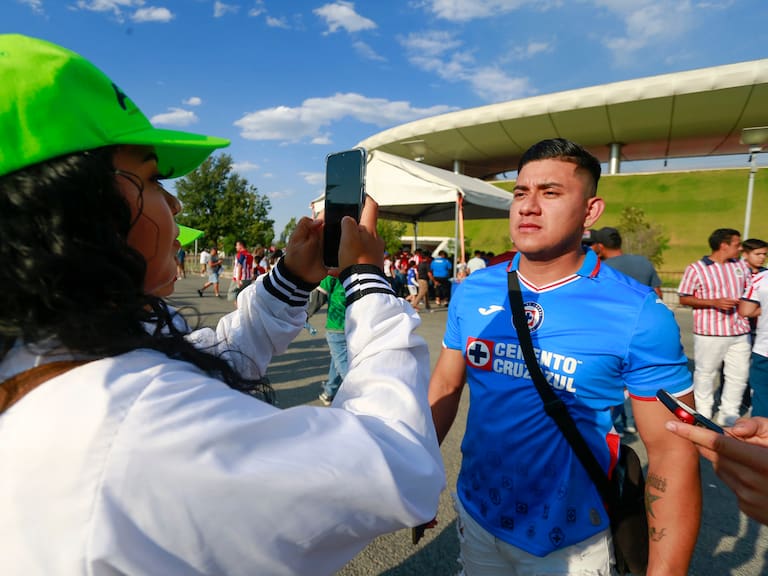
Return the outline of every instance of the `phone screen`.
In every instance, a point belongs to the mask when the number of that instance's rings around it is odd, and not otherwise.
[[[344,216],[350,216],[359,221],[364,199],[364,183],[366,152],[362,149],[355,149],[328,155],[326,162],[326,178],[324,220],[324,262],[326,266],[337,267],[341,232],[341,221]]]

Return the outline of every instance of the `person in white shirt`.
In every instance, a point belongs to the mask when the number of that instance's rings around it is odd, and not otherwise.
[[[206,274],[207,266],[210,261],[210,252],[205,248],[200,252],[199,262],[201,267],[200,272],[201,276],[204,276]]]
[[[427,343],[414,333],[420,320],[409,304],[395,297],[383,274],[383,243],[376,235],[376,203],[367,202],[360,223],[343,219],[339,277],[347,294],[346,326],[351,368],[331,407],[301,406],[281,411],[270,403],[274,394],[264,378],[271,356],[283,352],[305,324],[307,295],[328,272],[322,262],[322,222],[301,218],[277,266],[239,293],[237,309],[221,319],[217,328],[190,332],[184,320],[163,299],[174,291],[178,201],[159,184],[164,174],[185,175],[228,140],[155,129],[127,95],[88,61],[63,47],[20,35],[0,35],[0,101],[11,104],[0,112],[3,152],[0,156],[0,224],[6,289],[0,319],[0,524],[3,574],[46,575],[160,574],[165,575],[333,575],[375,536],[430,520],[436,511],[445,475],[427,401],[429,362]]]
[[[469,274],[478,270],[486,267],[486,263],[482,256],[482,251],[478,250],[475,250],[474,255],[467,263],[467,270]]]

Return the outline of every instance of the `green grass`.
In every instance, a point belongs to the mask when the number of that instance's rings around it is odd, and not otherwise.
[[[664,252],[664,262],[659,271],[673,273],[681,272],[687,264],[710,252],[706,239],[716,228],[734,228],[743,232],[749,168],[684,172],[602,176],[598,194],[606,200],[606,209],[596,226],[617,226],[623,207],[633,206],[643,210],[648,221],[660,226],[669,240],[669,249]],[[511,247],[506,219],[465,221],[465,236],[467,240],[467,252],[476,249],[490,250],[496,253],[503,252]],[[755,176],[752,210],[749,236],[768,240],[768,170],[762,168]],[[453,236],[454,222],[419,223],[419,235]],[[512,189],[513,182],[494,183],[505,189]]]

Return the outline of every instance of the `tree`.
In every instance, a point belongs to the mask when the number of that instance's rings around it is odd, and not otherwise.
[[[291,217],[291,218],[284,228],[283,231],[280,235],[278,243],[278,247],[282,248],[287,245],[288,240],[295,229],[297,225],[296,217]]]
[[[395,254],[399,252],[402,244],[401,237],[405,232],[407,227],[406,223],[386,220],[379,220],[377,224],[377,233],[380,238],[384,240],[386,250],[391,254]]]
[[[663,263],[663,251],[669,247],[669,239],[665,235],[662,227],[648,222],[642,209],[628,205],[622,211],[618,227],[622,237],[622,252],[646,256],[658,269]]]
[[[232,170],[232,158],[228,153],[209,157],[194,171],[177,181],[176,186],[177,194],[183,205],[183,212],[176,218],[180,224],[205,231],[205,241],[209,244],[216,244],[227,250],[232,250],[237,239],[243,239],[249,247],[257,244],[270,245],[274,237],[273,220],[268,217],[271,206],[269,199],[265,196],[258,194],[257,188],[249,184],[247,180]]]

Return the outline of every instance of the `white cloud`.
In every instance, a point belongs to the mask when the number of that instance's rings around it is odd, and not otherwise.
[[[214,3],[214,17],[218,18],[222,17],[228,13],[237,13],[239,10],[239,5],[229,4],[224,3],[217,0]]]
[[[474,70],[467,79],[473,87],[474,91],[479,95],[489,101],[497,102],[516,99],[525,96],[527,96],[535,92],[532,88],[527,78],[522,78],[510,77],[504,71],[494,67],[487,67]]]
[[[314,137],[311,141],[312,144],[319,145],[331,145],[332,141],[330,134],[321,134],[321,135]]]
[[[529,42],[527,45],[515,47],[512,52],[512,58],[516,60],[527,60],[541,53],[552,52],[553,48],[552,44],[545,42]]]
[[[194,96],[187,99],[183,100],[183,104],[189,106],[198,106],[202,104],[202,99],[198,97]]]
[[[621,19],[625,28],[625,35],[605,37],[602,43],[613,52],[614,58],[618,63],[624,63],[633,58],[635,52],[647,46],[677,40],[692,24],[692,9],[690,0],[594,0],[595,5],[606,9]]]
[[[304,181],[311,185],[319,185],[324,183],[325,178],[325,174],[322,172],[299,172],[300,176],[304,179]]]
[[[356,13],[354,7],[354,3],[342,0],[338,0],[337,2],[326,4],[314,10],[313,13],[324,19],[329,29],[324,34],[334,33],[341,27],[350,33],[370,29],[374,29],[378,26],[373,21]]]
[[[434,73],[446,82],[467,82],[477,95],[486,100],[495,102],[529,96],[536,93],[527,78],[510,76],[496,64],[478,65],[472,52],[459,50],[463,44],[451,34],[443,31],[429,31],[422,33],[413,33],[399,40],[406,50],[410,63],[423,70]]]
[[[254,17],[259,15],[265,12],[265,8],[262,0],[256,0],[253,7],[248,11],[248,16]]]
[[[354,48],[359,55],[368,60],[377,61],[386,61],[386,58],[380,55],[371,47],[366,43],[361,41],[357,41],[352,44]]]
[[[279,18],[275,17],[267,16],[265,22],[270,27],[276,28],[289,29],[290,27],[286,20],[283,18]]]
[[[345,93],[323,98],[311,98],[304,101],[300,107],[281,106],[260,110],[246,114],[234,123],[240,128],[242,137],[253,140],[281,140],[291,142],[329,138],[328,132],[324,129],[335,122],[345,118],[352,118],[360,122],[381,127],[391,126],[416,119],[448,112],[456,108],[441,105],[424,108],[415,108],[407,101],[391,101],[381,98],[371,98],[355,93]]]
[[[232,164],[233,171],[240,173],[251,172],[259,170],[260,166],[252,162],[245,161],[243,162],[236,162]]]
[[[144,0],[78,0],[76,4],[76,8],[83,10],[98,12],[112,12],[118,19],[122,19],[122,10],[134,7],[140,7],[144,5]]]
[[[124,12],[134,8],[136,9],[130,17],[131,20],[137,23],[154,22],[168,22],[176,16],[168,9],[164,7],[145,6],[146,0],[77,0],[75,7],[77,9],[98,12],[111,12],[117,20],[122,22],[124,19]],[[28,2],[31,0],[24,0]]]
[[[32,11],[39,14],[43,14],[44,12],[42,0],[19,0],[19,2],[28,6],[32,9]]]
[[[433,30],[420,33],[411,33],[406,37],[400,38],[400,42],[411,54],[419,54],[426,58],[427,57],[438,56],[457,48],[461,46],[462,42],[458,40],[449,32]]]
[[[293,190],[282,190],[280,191],[272,191],[267,193],[267,196],[272,200],[278,200],[291,197],[295,194]]]
[[[178,108],[171,107],[168,112],[153,116],[150,120],[151,124],[183,127],[188,126],[197,122],[198,118],[194,112]]]
[[[430,0],[427,4],[430,10],[439,18],[451,21],[467,21],[475,19],[492,17],[502,13],[513,11],[527,4],[535,4],[533,0]],[[535,2],[541,8],[546,8],[546,4],[539,0]]]
[[[131,17],[134,22],[169,22],[175,17],[167,8],[153,7],[139,8]]]

